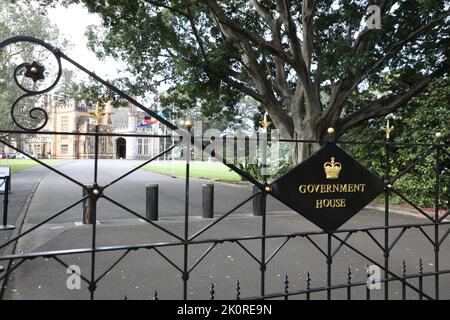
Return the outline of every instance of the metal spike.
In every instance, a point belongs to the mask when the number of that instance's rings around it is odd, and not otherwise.
[[[419,300],[423,300],[423,263],[422,258],[419,258]]]
[[[285,298],[286,301],[288,299],[289,287],[289,283],[288,276],[289,275],[285,274],[284,287],[284,291],[286,295]]]
[[[288,276],[286,273],[284,283],[284,290],[286,294],[289,292],[289,283]]]
[[[369,286],[369,285],[366,286],[366,300],[371,300],[371,292]],[[366,270],[367,285],[370,282],[368,282],[368,281],[371,275],[371,273],[369,271],[369,265],[367,265]]]
[[[155,300],[159,300],[157,291],[155,289],[153,299]]]
[[[309,272],[307,272],[306,283],[307,281],[307,290],[310,290],[311,282],[311,277]]]
[[[310,300],[310,293],[311,281],[311,277],[309,272],[307,272],[306,283],[306,300]]]
[[[347,282],[350,286],[352,277],[351,269],[352,268],[348,267],[347,274]]]
[[[214,300],[215,299],[215,295],[214,297],[215,293],[214,288],[215,288],[214,283],[211,283],[210,290],[210,300]]]
[[[240,288],[241,290],[240,286],[240,283],[238,279],[236,282],[236,300],[240,300],[240,294],[241,296]]]
[[[405,260],[403,260],[402,267],[402,276],[404,280],[402,282],[402,300],[406,300],[406,280],[405,280],[407,275],[406,270],[406,264]]]
[[[352,290],[352,286],[351,282],[352,278],[351,268],[349,267],[348,266],[347,273],[347,300],[351,300]]]
[[[124,300],[128,300],[128,298],[126,294],[124,297]]]
[[[404,279],[406,276],[406,265],[405,260],[403,260],[402,267],[402,273]]]

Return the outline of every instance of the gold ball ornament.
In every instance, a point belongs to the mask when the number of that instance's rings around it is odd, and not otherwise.
[[[187,119],[186,121],[185,119],[184,126],[188,129],[192,128],[192,124],[193,125],[191,120]]]
[[[330,136],[331,135],[335,133],[335,129],[333,127],[329,127],[327,130],[327,132]]]

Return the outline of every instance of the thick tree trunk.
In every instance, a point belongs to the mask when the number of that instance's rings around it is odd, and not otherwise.
[[[290,107],[292,116],[293,127],[292,140],[306,140],[310,141],[319,140],[321,129],[321,112],[319,111],[320,107],[314,105],[315,101],[308,99],[303,87],[298,83],[297,88],[291,101]],[[291,144],[292,157],[294,164],[298,164],[310,156],[320,148],[320,144],[309,142],[299,142]]]
[[[304,142],[297,142],[291,144],[291,149],[292,157],[294,164],[298,164],[313,154],[320,149],[320,145],[318,143]],[[301,126],[295,128],[294,136],[293,140],[319,140],[319,132],[317,124],[312,121],[307,122],[303,121]]]

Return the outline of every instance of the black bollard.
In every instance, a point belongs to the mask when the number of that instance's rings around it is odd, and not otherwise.
[[[146,216],[149,221],[158,221],[158,188],[159,190],[158,184],[150,184],[146,186]]]
[[[262,192],[261,194],[259,194],[253,198],[253,212],[254,216],[262,216],[265,209],[265,205],[264,200]],[[257,186],[253,185],[253,192],[254,194],[260,191],[260,190]]]
[[[208,184],[203,184],[203,199],[202,197],[203,218],[213,218],[214,216],[214,184],[210,183],[206,183]]]
[[[82,203],[83,209],[83,224],[93,224],[93,217],[92,210],[94,203],[93,203],[95,200],[89,197],[87,199],[83,200],[83,205]],[[86,187],[82,189],[82,193],[83,197],[85,197],[89,195],[87,187],[88,188],[93,187],[91,186],[86,186]]]

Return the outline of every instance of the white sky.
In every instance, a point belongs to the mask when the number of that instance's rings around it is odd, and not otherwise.
[[[92,24],[100,25],[101,21],[100,17],[94,14],[90,14],[84,6],[78,5],[71,5],[67,8],[60,6],[48,9],[48,15],[51,22],[56,24],[62,36],[69,40],[71,44],[71,48],[64,49],[63,52],[72,59],[79,63],[89,70],[94,72],[99,76],[111,79],[116,77],[124,65],[112,59],[108,58],[103,61],[99,60],[94,53],[89,50],[87,46],[87,39],[84,34],[88,26]],[[63,68],[71,69],[69,63],[63,63]]]

